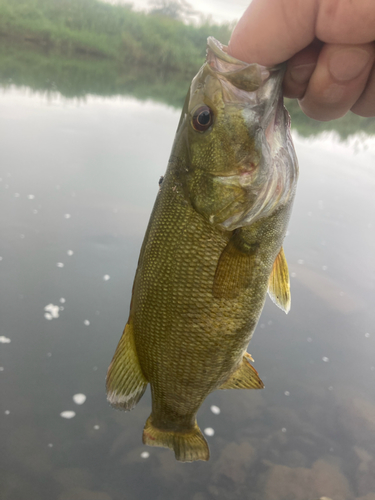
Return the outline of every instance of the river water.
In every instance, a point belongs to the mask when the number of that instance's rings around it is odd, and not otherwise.
[[[77,500],[209,500],[213,499],[286,500],[314,500],[323,496],[338,500],[375,500],[375,216],[375,138],[355,136],[341,143],[334,134],[305,139],[293,134],[300,165],[300,179],[292,217],[284,247],[291,274],[292,310],[287,316],[268,299],[249,349],[266,387],[261,391],[216,391],[207,398],[197,416],[200,427],[204,429],[212,451],[209,463],[178,464],[169,450],[142,446],[142,429],[150,411],[150,395],[148,391],[134,411],[125,414],[112,409],[106,401],[104,384],[106,371],[127,318],[132,284],[141,243],[158,187],[159,177],[164,173],[179,117],[179,111],[151,101],[140,102],[131,98],[88,97],[82,101],[65,100],[57,94],[47,96],[11,86],[0,92],[0,423],[2,439],[0,496],[2,500],[40,499]]]

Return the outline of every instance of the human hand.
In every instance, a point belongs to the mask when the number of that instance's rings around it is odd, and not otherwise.
[[[375,0],[281,0],[253,0],[234,29],[229,44],[228,52],[235,57],[249,63],[256,62],[265,66],[271,66],[288,60],[286,73],[284,79],[284,93],[285,97],[298,98],[303,111],[310,117],[318,120],[325,121],[341,117],[349,110],[361,116],[375,116],[375,70],[373,66],[375,58]]]

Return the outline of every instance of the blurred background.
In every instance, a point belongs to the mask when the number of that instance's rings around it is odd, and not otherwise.
[[[208,397],[197,416],[210,444],[212,459],[207,463],[180,464],[169,450],[142,446],[142,429],[151,409],[148,391],[132,413],[114,411],[106,401],[104,384],[106,371],[127,319],[132,285],[142,239],[158,188],[158,180],[165,170],[185,96],[191,80],[204,61],[207,35],[227,43],[233,26],[247,6],[247,1],[140,1],[132,4],[89,0],[0,0],[0,426],[2,438],[0,499],[119,500],[167,499],[184,500],[240,499],[259,500],[316,500],[324,495],[334,500],[375,500],[375,235],[375,137],[375,121],[350,114],[335,122],[319,123],[304,116],[294,101],[285,102],[292,118],[293,137],[300,165],[300,178],[292,217],[284,247],[291,275],[292,307],[288,317],[268,299],[249,349],[266,387],[261,391],[217,391]]]

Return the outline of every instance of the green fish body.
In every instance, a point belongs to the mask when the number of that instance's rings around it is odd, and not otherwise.
[[[144,239],[134,283],[129,319],[108,371],[107,380],[108,399],[114,407],[130,411],[137,403],[150,383],[152,395],[152,412],[145,425],[142,441],[148,445],[172,448],[178,461],[209,460],[208,445],[196,422],[197,411],[206,397],[216,389],[243,388],[263,388],[263,383],[249,361],[251,357],[246,351],[262,310],[268,290],[273,301],[288,313],[290,305],[289,275],[282,247],[292,206],[298,174],[298,166],[289,131],[289,117],[283,105],[282,90],[283,67],[267,68],[239,61],[226,54],[226,47],[209,37],[206,62],[192,81],[179,124],[168,167],[159,191]]]

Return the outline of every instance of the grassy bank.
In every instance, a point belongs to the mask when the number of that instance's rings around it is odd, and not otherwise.
[[[128,5],[116,6],[103,3],[97,0],[0,0],[0,37],[22,44],[36,47],[48,53],[69,57],[91,56],[100,59],[108,59],[124,67],[132,66],[157,68],[182,74],[191,75],[203,63],[207,36],[211,34],[225,43],[229,38],[231,29],[229,25],[220,26],[207,23],[200,26],[187,25],[180,21],[166,17],[135,12]]]
[[[26,86],[38,92],[58,92],[69,98],[83,97],[89,94],[108,96],[119,95],[131,95],[139,99],[153,99],[177,107],[182,106],[190,82],[204,60],[207,36],[212,35],[224,43],[229,40],[231,25],[216,25],[208,22],[199,26],[187,25],[180,21],[159,15],[148,15],[133,11],[130,6],[115,6],[95,0],[0,0],[0,85]],[[343,139],[359,131],[375,134],[375,119],[365,119],[349,113],[342,119],[329,122],[317,122],[306,117],[300,110],[296,101],[287,101],[287,106],[292,118],[292,124],[302,136],[314,135],[326,130],[336,130]]]

